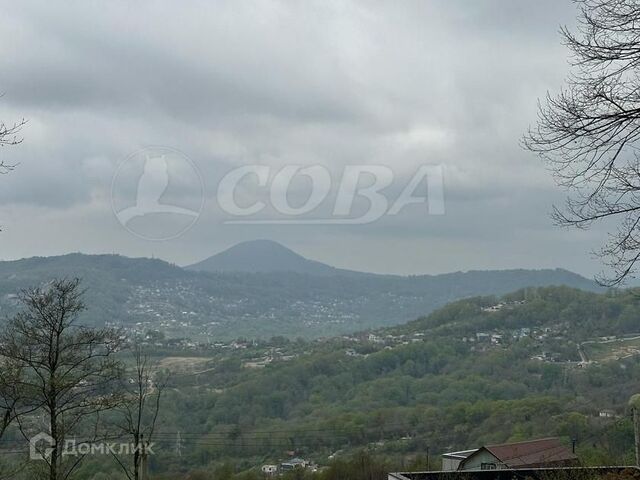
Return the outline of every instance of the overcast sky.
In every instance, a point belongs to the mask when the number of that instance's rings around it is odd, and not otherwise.
[[[535,120],[537,98],[558,90],[568,72],[567,53],[558,36],[559,25],[574,23],[575,7],[567,0],[525,1],[255,1],[208,2],[15,2],[7,3],[0,18],[0,119],[6,123],[26,118],[22,145],[0,150],[3,160],[20,164],[14,172],[0,178],[1,257],[5,259],[60,254],[76,251],[159,257],[182,265],[195,262],[238,242],[258,238],[274,239],[309,257],[344,268],[391,273],[437,273],[457,270],[564,267],[590,276],[601,269],[590,253],[604,241],[603,227],[584,232],[556,229],[548,216],[554,202],[562,202],[563,195],[539,160],[518,146],[522,134]],[[233,168],[254,163],[278,168],[288,165],[325,165],[337,183],[344,165],[374,164],[392,167],[397,182],[386,192],[392,199],[420,164],[444,166],[445,215],[428,215],[424,205],[417,204],[367,225],[230,225],[216,198],[218,181]],[[114,173],[124,159],[146,145],[161,145],[179,150],[192,160],[203,180],[205,200],[200,218],[190,230],[173,240],[154,242],[135,236],[121,225],[112,210],[111,193]],[[265,190],[246,184],[245,195],[259,197]],[[309,186],[303,182],[291,191],[292,201]],[[331,194],[319,214],[332,208]]]

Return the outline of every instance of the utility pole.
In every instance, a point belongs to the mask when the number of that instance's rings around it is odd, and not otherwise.
[[[182,448],[182,444],[181,433],[179,432],[177,432],[176,444],[175,449],[176,455],[179,457],[181,457]]]
[[[427,471],[430,471],[430,447],[428,446],[426,446],[426,465]]]
[[[634,428],[635,438],[635,443],[636,465],[640,467],[640,394],[636,394],[631,397],[629,401],[629,405],[632,411]]]

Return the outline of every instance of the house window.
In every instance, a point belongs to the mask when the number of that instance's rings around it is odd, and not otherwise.
[[[481,470],[493,470],[497,469],[497,467],[495,463],[483,463],[485,462],[481,463]]]

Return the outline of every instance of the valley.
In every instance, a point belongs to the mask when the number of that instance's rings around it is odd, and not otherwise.
[[[456,302],[405,325],[309,341],[299,339],[239,340],[206,345],[189,345],[147,341],[142,344],[172,374],[156,442],[165,454],[152,461],[161,471],[178,471],[186,465],[216,470],[229,462],[237,472],[258,470],[262,464],[280,463],[296,455],[321,467],[364,451],[390,462],[418,461],[427,444],[436,459],[439,452],[467,448],[472,445],[553,436],[576,440],[581,459],[587,464],[617,464],[629,461],[633,436],[626,410],[626,398],[635,391],[640,370],[640,355],[607,356],[581,364],[576,345],[601,345],[601,337],[623,337],[638,327],[640,301],[636,291],[598,294],[562,287],[545,287],[517,291],[501,297],[476,297]],[[177,439],[182,449],[181,457],[174,455]],[[490,308],[501,303],[510,307]],[[589,337],[596,330],[599,338]]]

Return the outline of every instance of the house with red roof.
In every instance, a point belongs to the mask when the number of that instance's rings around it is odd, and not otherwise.
[[[512,469],[566,467],[578,465],[578,457],[557,438],[544,438],[527,441],[484,446],[477,449],[451,453],[443,455],[443,467],[448,466],[450,471]]]

